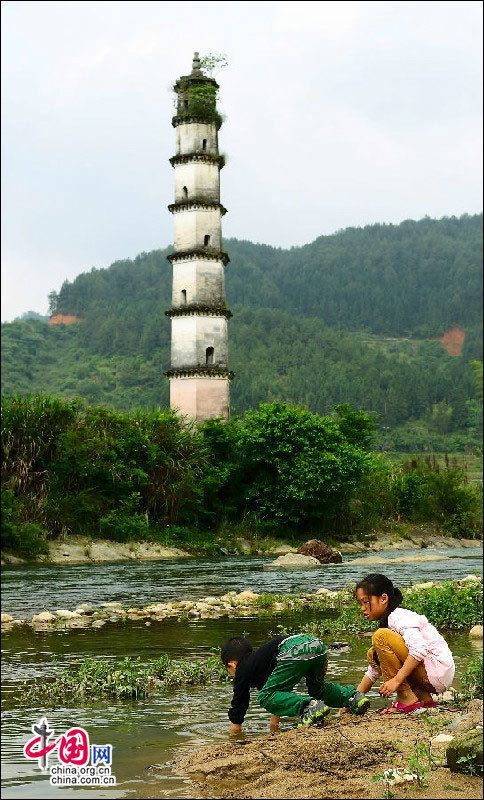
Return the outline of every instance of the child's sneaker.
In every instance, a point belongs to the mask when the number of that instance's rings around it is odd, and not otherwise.
[[[361,692],[355,691],[349,699],[347,706],[351,714],[360,715],[365,713],[368,709],[370,705],[370,700],[363,694]]]
[[[323,727],[325,718],[330,712],[330,707],[326,706],[324,702],[320,700],[313,699],[304,708],[300,716],[300,721],[298,728],[310,726]]]

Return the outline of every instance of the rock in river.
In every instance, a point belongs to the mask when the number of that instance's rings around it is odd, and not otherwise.
[[[311,556],[308,556],[297,553],[288,553],[288,554],[280,556],[269,564],[264,564],[264,569],[276,569],[280,568],[285,569],[304,569],[322,567],[321,562],[317,559]]]
[[[53,622],[57,619],[55,615],[48,611],[43,611],[39,613],[32,616],[32,623],[44,623]]]
[[[318,539],[312,539],[303,544],[298,550],[297,553],[315,558],[321,563],[342,563],[343,559],[341,553]]]

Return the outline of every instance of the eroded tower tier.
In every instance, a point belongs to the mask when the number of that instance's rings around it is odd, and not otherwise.
[[[173,267],[172,306],[165,312],[171,319],[171,369],[164,373],[170,378],[170,406],[180,414],[199,421],[216,417],[228,418],[230,406],[229,384],[233,374],[228,368],[228,345],[227,322],[232,315],[225,302],[224,269],[230,258],[223,250],[221,231],[221,218],[227,212],[220,201],[220,172],[224,165],[224,158],[218,152],[218,134],[222,121],[217,109],[217,82],[202,73],[198,53],[194,54],[192,74],[179,78],[173,87],[177,97],[177,112],[172,121],[176,134],[176,155],[169,159],[175,174],[175,199],[168,207],[174,218],[174,252],[168,258]]]

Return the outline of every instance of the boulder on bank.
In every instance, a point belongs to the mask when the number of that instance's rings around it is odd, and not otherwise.
[[[264,564],[264,569],[304,569],[322,567],[321,562],[316,558],[298,553],[289,553],[280,556],[269,564]]]
[[[343,563],[342,553],[321,541],[316,539],[312,539],[303,544],[297,551],[297,553],[315,558],[321,563]]]
[[[470,638],[481,639],[483,638],[483,626],[481,625],[475,625],[470,629],[469,634]]]

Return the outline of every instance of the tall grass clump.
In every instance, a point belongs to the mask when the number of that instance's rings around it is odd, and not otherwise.
[[[483,699],[483,654],[479,653],[468,662],[461,678],[461,688],[460,695],[464,700]]]

